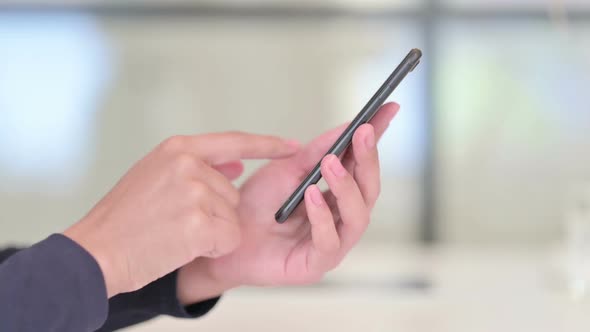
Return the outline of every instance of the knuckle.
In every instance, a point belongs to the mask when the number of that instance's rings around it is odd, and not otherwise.
[[[195,200],[201,200],[206,197],[208,197],[208,195],[209,189],[207,185],[201,182],[197,181],[192,183],[191,184],[188,190],[189,191],[188,196]]]
[[[174,157],[173,162],[173,170],[178,173],[183,173],[189,171],[191,171],[195,169],[197,165],[197,161],[194,157],[187,153],[179,153]]]
[[[185,137],[180,135],[175,135],[177,136],[172,136],[168,138],[163,142],[162,142],[161,146],[164,151],[173,152],[181,150],[185,143]]]
[[[209,217],[205,214],[199,211],[193,211],[189,213],[185,223],[184,233],[187,238],[187,242],[192,256],[197,256],[202,254],[203,247],[207,248],[209,246],[208,242],[211,240],[209,236],[206,236],[208,224],[209,224]]]

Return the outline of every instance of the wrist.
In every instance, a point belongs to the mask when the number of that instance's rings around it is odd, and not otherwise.
[[[208,258],[197,258],[192,262],[184,266],[178,271],[177,290],[177,296],[180,303],[185,306],[193,304],[216,297],[229,290],[240,286],[239,284],[217,277],[211,271],[209,262],[212,260]]]
[[[107,291],[107,297],[110,298],[122,292],[121,288],[118,281],[112,262],[112,255],[109,255],[108,250],[94,241],[85,236],[86,232],[82,229],[78,223],[69,228],[65,231],[62,234],[78,244],[88,252],[94,259],[100,268]]]

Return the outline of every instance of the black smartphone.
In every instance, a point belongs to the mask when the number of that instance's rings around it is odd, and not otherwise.
[[[354,132],[363,124],[369,122],[389,96],[395,89],[409,72],[413,71],[415,67],[419,64],[422,53],[419,49],[412,49],[372,97],[342,134],[324,156],[330,154],[341,156],[351,143]],[[310,185],[317,184],[321,177],[320,167],[321,163],[321,158],[318,163],[285,202],[275,215],[275,220],[279,223],[285,222],[301,202],[303,200],[305,191]]]

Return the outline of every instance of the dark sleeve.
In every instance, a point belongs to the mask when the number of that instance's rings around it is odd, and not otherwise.
[[[184,307],[179,302],[176,297],[177,277],[176,271],[137,291],[118,295],[108,300],[108,316],[103,321],[102,327],[95,327],[88,331],[111,331],[146,321],[159,315],[167,315],[180,318],[196,318],[205,314],[215,306],[219,298],[215,298]],[[46,241],[59,236],[59,242],[64,242],[85,254],[85,258],[95,265],[98,270],[95,275],[100,277],[101,284],[104,289],[104,282],[100,269],[92,257],[82,248],[66,237],[61,235],[54,235]],[[23,252],[30,251],[33,247],[25,250],[11,249],[0,251],[0,271],[13,259],[8,259],[5,264],[1,263],[11,255],[19,256]],[[6,285],[0,272],[0,302],[1,304],[3,289]],[[0,321],[2,322],[4,308],[0,303]],[[29,309],[29,314],[24,318],[29,320],[32,315]],[[106,289],[103,298],[106,302]],[[61,328],[57,331],[70,331]],[[80,329],[73,329],[77,331],[87,331]],[[1,327],[0,331],[5,331]]]
[[[99,331],[101,332],[112,331],[149,320],[159,315],[166,315],[179,318],[196,318],[204,315],[212,309],[219,299],[219,297],[211,299],[185,307],[181,305],[177,298],[176,292],[177,284],[177,272],[175,271],[137,291],[129,293],[120,294],[110,299],[109,304],[109,312],[107,321]]]
[[[62,235],[53,235],[29,248],[15,252],[15,250],[4,251],[0,256],[6,258],[0,265],[0,331],[11,331],[30,332],[46,331],[75,332],[94,331],[102,326],[107,317],[108,305],[106,289],[100,268],[91,255],[73,241]]]

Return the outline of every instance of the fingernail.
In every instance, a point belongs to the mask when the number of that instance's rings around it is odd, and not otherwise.
[[[375,131],[371,130],[370,131],[367,135],[364,141],[367,149],[373,149],[375,145],[375,137],[374,132]]]
[[[319,187],[314,186],[309,188],[310,192],[311,200],[316,206],[320,206],[322,205],[324,200],[323,199],[322,195],[318,188]]]
[[[346,171],[345,169],[338,158],[334,155],[331,158],[329,166],[330,170],[338,177],[342,177],[346,175]]]

